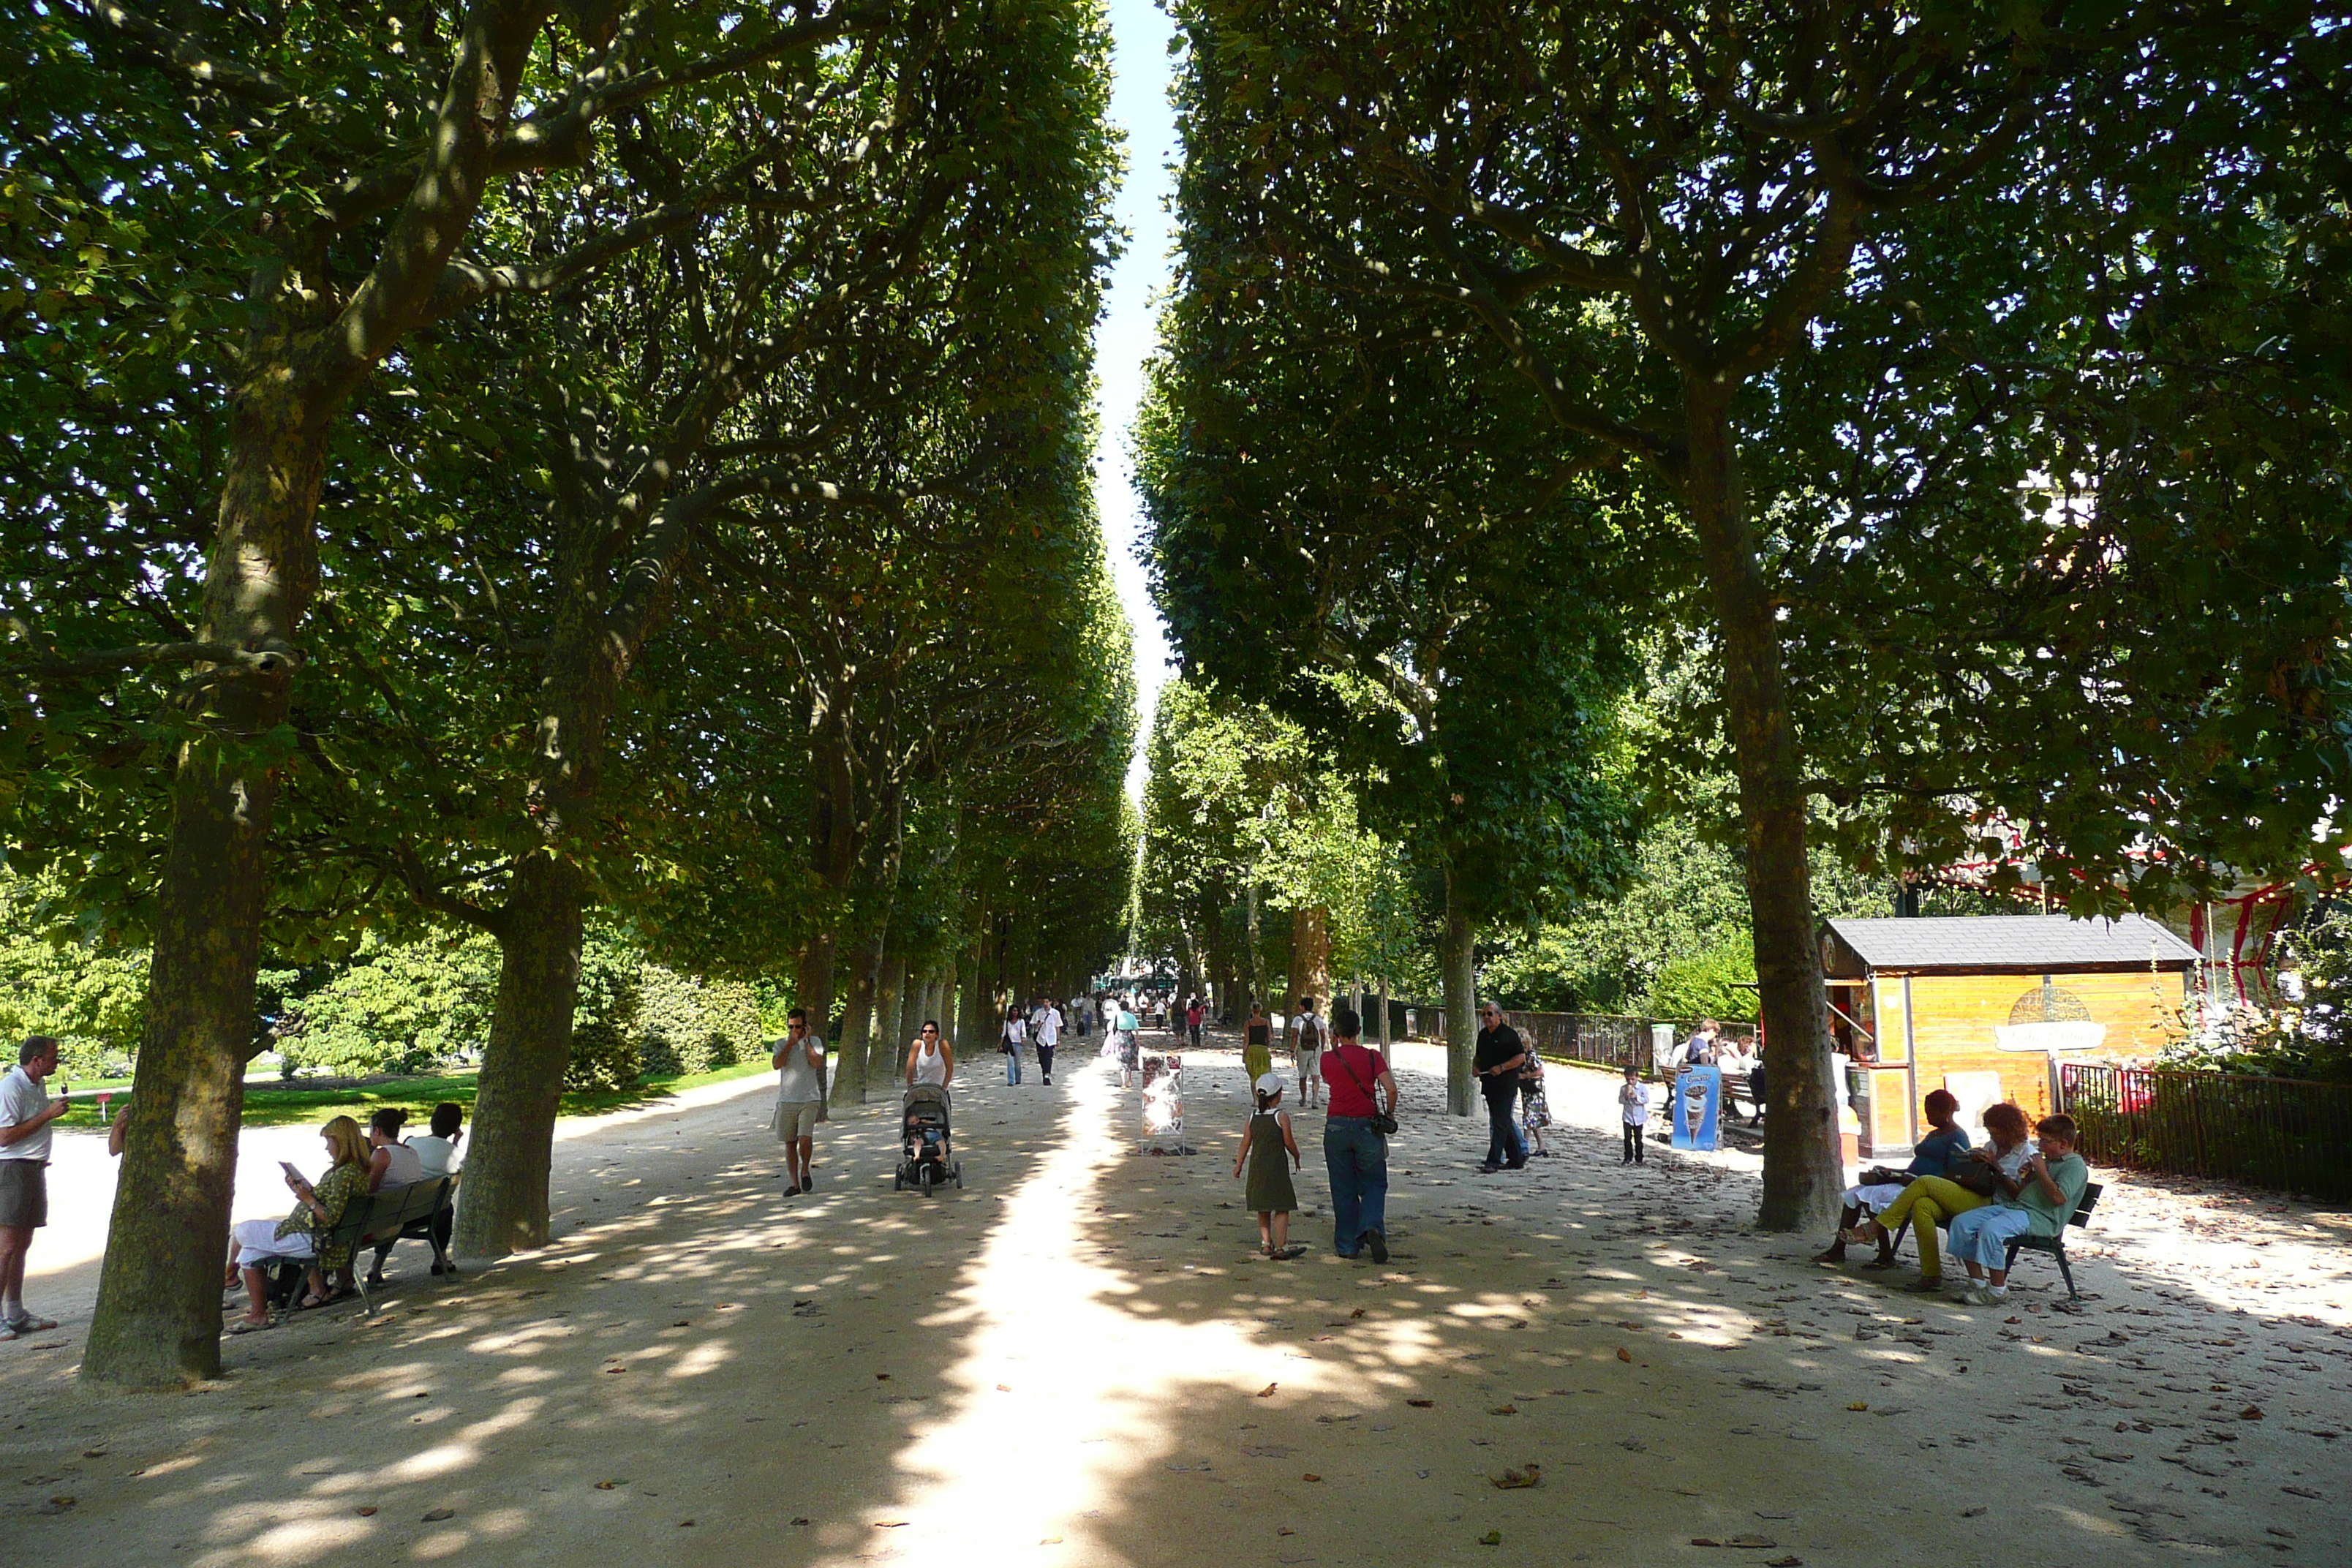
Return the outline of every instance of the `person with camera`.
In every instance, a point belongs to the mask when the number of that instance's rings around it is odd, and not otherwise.
[[[1389,1256],[1384,1231],[1387,1186],[1386,1140],[1396,1129],[1397,1085],[1382,1055],[1358,1043],[1362,1022],[1356,1010],[1339,1006],[1330,1016],[1334,1042],[1318,1063],[1328,1096],[1323,1142],[1332,1197],[1335,1249],[1341,1258],[1353,1258],[1369,1249],[1375,1263],[1386,1264]]]

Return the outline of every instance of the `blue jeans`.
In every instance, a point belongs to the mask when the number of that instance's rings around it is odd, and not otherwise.
[[[2032,1215],[2026,1209],[1994,1203],[1950,1217],[1948,1249],[1950,1255],[1964,1261],[1974,1261],[1990,1271],[2002,1271],[2008,1268],[2006,1243],[2011,1237],[2027,1235],[2031,1232]]]
[[[1005,1056],[1007,1085],[1019,1085],[1022,1081],[1022,1069],[1021,1058],[1017,1052],[1007,1052]]]
[[[1323,1144],[1332,1196],[1336,1251],[1342,1257],[1355,1257],[1366,1231],[1383,1230],[1387,1182],[1385,1139],[1374,1130],[1370,1118],[1329,1116],[1327,1121]]]
[[[1486,1097],[1490,1121],[1490,1144],[1486,1158],[1486,1164],[1524,1164],[1528,1156],[1512,1113],[1517,1096],[1515,1085],[1510,1093],[1489,1093]]]

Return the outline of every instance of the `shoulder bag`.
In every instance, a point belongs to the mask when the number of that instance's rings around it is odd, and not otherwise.
[[[1343,1069],[1364,1093],[1374,1108],[1370,1119],[1376,1131],[1385,1137],[1395,1135],[1399,1130],[1399,1123],[1393,1115],[1381,1110],[1377,1095],[1371,1088],[1366,1085],[1346,1056],[1344,1047],[1334,1047],[1331,1053],[1339,1058]]]

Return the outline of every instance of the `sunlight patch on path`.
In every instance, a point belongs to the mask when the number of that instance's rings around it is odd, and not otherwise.
[[[963,1353],[945,1375],[946,1414],[920,1425],[900,1459],[898,1496],[826,1540],[828,1564],[919,1559],[976,1564],[1065,1562],[1092,1568],[1130,1561],[1108,1538],[1122,1535],[1124,1481],[1167,1458],[1163,1439],[1171,1415],[1210,1385],[1250,1394],[1278,1379],[1286,1390],[1319,1387],[1327,1372],[1255,1341],[1255,1326],[1231,1319],[1188,1324],[1157,1320],[1134,1307],[1137,1287],[1118,1269],[1082,1257],[1081,1226],[1122,1167],[1132,1177],[1137,1160],[1118,1124],[1130,1109],[1110,1075],[1095,1068],[1070,1075],[1071,1100],[1035,1172],[1012,1196],[982,1252],[926,1328],[962,1339]]]

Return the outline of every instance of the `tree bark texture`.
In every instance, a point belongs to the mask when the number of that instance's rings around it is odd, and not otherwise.
[[[1473,1068],[1476,1033],[1475,919],[1466,889],[1449,858],[1445,870],[1445,921],[1441,960],[1445,1012],[1447,1062],[1447,1108],[1451,1115],[1468,1117],[1474,1110]]]
[[[875,1010],[887,931],[878,927],[861,939],[852,953],[850,983],[840,1053],[842,1066],[834,1084],[833,1103],[839,1105],[863,1104],[866,1097],[875,1028]]]
[[[1250,1003],[1255,1005],[1265,1005],[1270,1002],[1266,981],[1266,970],[1261,928],[1260,888],[1254,873],[1246,889],[1245,921],[1250,983]]]
[[[887,1081],[892,1068],[892,1055],[905,1047],[900,1033],[905,993],[911,980],[904,953],[889,950],[886,941],[886,950],[877,976],[874,1031],[869,1040],[868,1083],[877,1085]]]
[[[572,860],[542,855],[529,858],[519,870],[501,918],[499,984],[469,1135],[454,1244],[458,1257],[489,1258],[545,1245],[549,1237],[548,1176],[579,984],[585,899],[582,872]]]
[[[1722,635],[1726,702],[1746,834],[1746,877],[1751,911],[1762,1023],[1770,1065],[1760,1226],[1773,1230],[1811,1230],[1836,1219],[1843,1175],[1831,1071],[1826,1003],[1806,853],[1806,790],[1788,704],[1775,610],[1758,560],[1726,394],[1713,382],[1685,391],[1685,417],[1691,441],[1685,504],[1699,542]]]
[[[1330,986],[1328,911],[1319,906],[1297,909],[1292,913],[1288,1016],[1296,1017],[1307,997],[1318,998],[1328,1024],[1332,1000]]]
[[[806,1010],[812,1032],[827,1040],[835,1038],[834,1010],[835,936],[831,930],[811,936],[803,944],[796,968],[796,1005]]]

